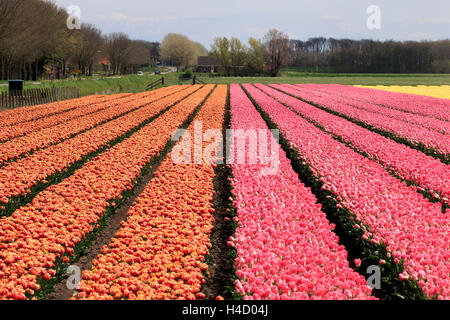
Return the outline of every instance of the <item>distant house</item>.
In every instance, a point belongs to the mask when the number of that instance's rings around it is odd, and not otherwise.
[[[208,56],[200,56],[199,55],[198,60],[197,72],[204,73],[214,73],[218,71],[219,66],[215,58]]]
[[[103,71],[106,72],[111,70],[111,64],[110,60],[106,57],[105,57],[101,59],[97,62],[97,64],[102,66]]]

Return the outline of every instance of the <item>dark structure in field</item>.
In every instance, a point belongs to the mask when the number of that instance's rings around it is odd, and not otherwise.
[[[206,56],[199,56],[198,59],[198,63],[197,72],[204,73],[214,73],[218,71],[219,65],[214,57]]]

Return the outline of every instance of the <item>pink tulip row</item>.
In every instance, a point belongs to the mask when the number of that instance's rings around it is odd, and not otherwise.
[[[333,84],[334,85],[316,85],[312,84],[307,87],[323,90],[327,90],[331,89],[342,96],[351,98],[355,100],[364,101],[374,103],[394,109],[404,111],[411,113],[443,120],[450,121],[450,102],[446,99],[442,99],[424,96],[406,94],[402,93],[390,92],[367,88],[361,88],[349,86]]]
[[[68,100],[34,106],[30,106],[3,111],[0,114],[0,127],[7,126],[30,121],[40,118],[45,117],[75,109],[82,106],[96,104],[94,103],[105,102],[108,100],[107,96],[94,95],[76,99]],[[124,97],[130,94],[120,94],[116,97]]]
[[[122,100],[126,102],[122,95],[117,97],[113,96],[107,103],[102,101],[92,104],[83,105],[77,108],[62,113],[39,119],[8,126],[4,126],[0,128],[0,142],[6,141],[12,138],[25,135],[46,128],[52,127],[62,123],[88,115],[93,114],[104,109],[113,107],[121,103]]]
[[[186,90],[182,87],[175,86],[159,90],[153,92],[152,96],[156,101],[116,119],[94,128],[63,142],[34,153],[0,168],[0,203],[7,203],[11,197],[30,194],[31,190],[38,182],[43,181],[56,173],[64,170],[71,165],[82,159],[82,157],[96,150],[102,146],[131,130],[146,120],[156,115],[160,112],[174,103],[174,99],[181,100],[193,92],[196,88],[190,88]]]
[[[331,99],[322,97],[308,93],[300,88],[296,89],[289,88],[284,86],[274,85],[273,87],[303,99],[350,118],[364,123],[373,127],[390,133],[398,137],[404,138],[414,145],[419,146],[422,144],[428,149],[432,149],[436,151],[440,154],[450,158],[450,135],[445,135],[435,131],[384,116],[356,108],[344,103],[337,102]]]
[[[333,232],[334,227],[330,224],[312,192],[302,184],[280,146],[280,165],[278,173],[273,176],[260,175],[261,164],[251,165],[232,165],[232,172],[234,177],[231,181],[235,206],[237,210],[238,226],[230,244],[236,247],[238,257],[235,264],[237,272],[236,290],[247,299],[375,299],[367,286],[364,278],[349,267],[346,249],[338,244],[339,239]],[[237,85],[231,85],[231,107],[232,129],[242,129],[267,130],[271,139],[270,144],[277,143],[261,117],[242,89]]]
[[[354,107],[367,111],[383,115],[387,117],[406,122],[414,125],[421,126],[425,128],[445,134],[450,134],[450,122],[406,112],[382,106],[369,102],[362,101],[340,96],[338,92],[330,87],[320,87],[320,89],[316,89],[312,88],[307,85],[299,85],[295,86],[291,85],[284,85],[294,89],[300,88],[308,93],[334,101],[347,104]]]
[[[124,191],[131,190],[143,167],[153,158],[160,153],[170,140],[171,136],[213,89],[213,85],[207,85],[179,103],[153,122],[147,125],[127,139],[87,163],[80,169],[59,184],[50,187],[36,196],[32,203],[15,211],[12,216],[0,219],[0,299],[25,299],[27,293],[31,294],[40,288],[37,282],[38,276],[48,281],[56,275],[55,265],[61,256],[64,262],[69,262],[68,255],[73,255],[77,244],[96,228],[101,218],[110,206],[109,202],[120,198]]]
[[[418,186],[420,191],[429,190],[433,197],[442,201],[448,203],[450,198],[450,167],[440,161],[417,150],[396,142],[353,123],[340,117],[331,114],[313,106],[267,86],[257,84],[256,86],[282,103],[290,107],[304,117],[313,121],[322,127],[328,132],[338,136],[357,150],[363,152],[371,159],[376,159],[402,179],[414,182]]]
[[[110,120],[154,101],[153,94],[147,92],[122,99],[119,105],[113,108],[108,108],[99,112],[66,122],[50,128],[46,128],[8,141],[4,143],[0,144],[0,165],[5,162],[26,153],[61,142],[63,140],[99,125],[101,123]],[[109,105],[109,102],[104,103]],[[112,103],[114,106],[116,103]]]
[[[400,280],[415,279],[426,296],[450,299],[450,208],[445,214],[441,214],[441,206],[430,202],[412,188],[388,174],[381,165],[362,156],[335,139],[253,86],[245,85],[244,87],[278,127],[291,145],[309,166],[313,175],[323,183],[323,188],[333,193],[336,198],[340,202],[339,206],[346,208],[356,216],[357,222],[354,228],[364,228],[368,226],[363,238],[379,244],[384,243],[388,251],[397,262],[403,261],[405,272],[399,275]]]

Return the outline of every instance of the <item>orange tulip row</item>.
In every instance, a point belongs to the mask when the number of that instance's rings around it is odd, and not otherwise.
[[[169,141],[172,134],[205,98],[212,89],[212,85],[204,87],[128,138],[86,164],[79,170],[59,184],[50,187],[36,196],[31,204],[17,210],[9,217],[0,219],[0,299],[24,299],[41,289],[37,279],[50,280],[56,275],[56,265],[59,261],[68,262],[69,256],[74,254],[76,247],[86,236],[99,227],[103,216],[108,214],[115,205],[115,201],[119,201],[124,192],[131,190],[142,170],[164,147]]]
[[[95,103],[104,102],[110,99],[109,97],[102,95],[93,95],[81,98],[62,101],[46,104],[17,108],[0,112],[0,126],[12,125],[33,120],[36,119],[64,112],[86,105],[90,105]],[[130,94],[119,94],[115,97],[124,97]]]
[[[109,245],[104,247],[101,254],[93,262],[93,269],[83,273],[83,280],[80,284],[77,295],[73,299],[188,299],[205,298],[200,292],[204,279],[203,273],[209,269],[204,260],[211,246],[210,237],[214,222],[212,201],[214,193],[213,184],[215,174],[213,165],[187,164],[175,165],[169,155],[164,161],[149,184],[135,202],[129,212],[128,217]],[[226,85],[220,85],[212,94],[196,117],[195,121],[202,121],[204,133],[207,129],[222,129],[227,93]]]
[[[25,196],[29,194],[34,186],[41,182],[46,182],[51,176],[63,171],[87,155],[97,150],[101,147],[122,136],[145,121],[155,116],[175,102],[184,98],[193,92],[195,88],[184,86],[181,87],[175,86],[169,89],[165,89],[154,93],[153,98],[168,94],[168,96],[127,114],[58,144],[34,153],[0,168],[0,203],[6,204],[10,202],[12,197]],[[2,212],[2,208],[0,206],[0,216]],[[16,208],[16,203],[11,205]]]
[[[91,115],[86,116],[63,123],[53,127],[40,130],[21,137],[16,138],[0,144],[0,165],[7,161],[29,152],[58,143],[74,135],[92,128],[102,123],[113,119],[123,114],[149,103],[157,100],[161,97],[159,93],[147,92],[121,99],[121,104],[106,102],[104,103],[110,106],[104,110]]]
[[[118,96],[112,96],[106,104],[105,101],[99,101],[93,104],[86,104],[66,112],[56,114],[51,116],[7,126],[0,127],[0,142],[6,141],[10,139],[28,134],[45,128],[49,128],[68,121],[98,112],[111,106],[111,103],[120,104],[122,99],[127,96],[120,95]]]

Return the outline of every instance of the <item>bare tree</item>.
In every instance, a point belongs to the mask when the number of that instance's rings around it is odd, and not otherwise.
[[[151,54],[149,47],[147,42],[143,41],[136,40],[131,42],[129,50],[130,51],[129,56],[128,65],[129,63],[129,69],[131,73],[135,73],[136,69],[146,64],[150,66]]]
[[[0,3],[0,41],[5,37],[13,34],[15,30],[12,29],[13,23],[19,16],[24,4],[25,0],[1,0]]]
[[[282,66],[287,65],[289,61],[290,49],[290,44],[289,37],[285,34],[275,29],[271,29],[265,36],[264,39],[265,53],[271,75],[272,76],[277,76]]]
[[[55,68],[59,70],[63,45],[66,41],[67,37],[67,30],[66,25],[67,13],[53,3],[39,0],[14,1],[8,0],[2,0],[0,3],[0,13],[4,19],[0,18],[0,31],[1,35],[0,42],[0,75],[3,79],[13,77],[20,77],[26,79],[31,76],[34,80],[47,60],[53,60]]]
[[[91,24],[82,24],[80,30],[75,34],[76,40],[76,45],[73,49],[73,61],[78,67],[84,75],[92,75],[94,65],[99,57],[99,55],[104,49],[105,44],[105,40],[102,35],[102,32]]]
[[[131,41],[126,33],[113,33],[108,36],[106,42],[106,46],[112,66],[114,74],[119,74],[122,70],[127,65],[130,54],[130,49]]]

